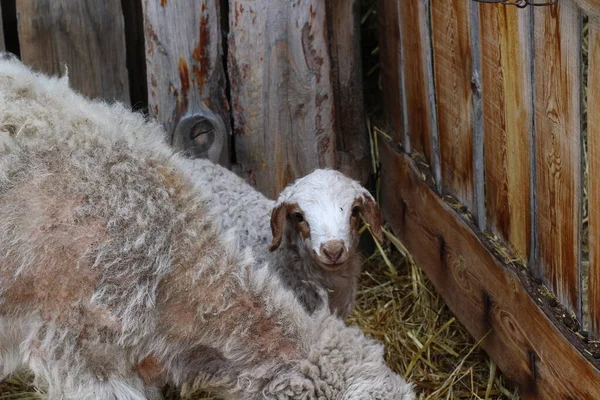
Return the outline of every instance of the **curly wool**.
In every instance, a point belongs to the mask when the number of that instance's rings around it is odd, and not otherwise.
[[[166,145],[161,127],[119,105],[89,101],[68,88],[67,78],[49,78],[32,72],[17,61],[0,58],[0,308],[0,370],[5,377],[23,365],[34,372],[36,385],[46,388],[50,398],[98,400],[103,399],[160,399],[159,388],[166,383],[192,382],[198,387],[211,389],[228,399],[414,399],[410,385],[384,365],[382,346],[321,309],[309,318],[295,298],[267,268],[256,268],[250,252],[237,249],[232,234],[221,230],[215,222],[217,212],[187,178],[183,168],[188,164]]]

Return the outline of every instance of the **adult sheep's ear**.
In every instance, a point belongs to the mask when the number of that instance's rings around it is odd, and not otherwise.
[[[287,208],[284,202],[278,206],[273,209],[271,216],[270,224],[273,237],[271,245],[269,247],[269,251],[274,251],[279,248],[281,243],[284,230],[287,213]]]
[[[363,203],[363,215],[365,222],[369,224],[373,235],[377,239],[379,243],[383,243],[382,222],[382,218],[381,211],[379,207],[374,200],[370,195],[365,195]]]

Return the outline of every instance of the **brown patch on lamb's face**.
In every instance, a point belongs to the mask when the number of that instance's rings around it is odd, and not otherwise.
[[[304,240],[307,240],[311,238],[310,227],[306,220],[303,211],[297,203],[282,203],[273,209],[271,216],[271,228],[273,236],[272,242],[269,248],[270,251],[274,251],[280,246],[285,229],[285,224],[287,220],[293,227],[294,231]]]
[[[293,226],[295,231],[303,240],[310,239],[310,227],[308,223],[305,218],[304,213],[297,203],[294,203],[287,205],[287,213],[288,219]]]

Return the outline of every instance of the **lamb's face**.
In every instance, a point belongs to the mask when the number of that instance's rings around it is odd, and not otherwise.
[[[372,196],[357,182],[334,170],[316,170],[286,188],[281,194],[272,213],[271,224],[273,235],[272,251],[279,247],[284,231],[292,242],[296,243],[303,255],[312,257],[323,269],[330,271],[342,269],[357,247],[359,239],[358,229],[361,225],[361,216],[369,223],[376,237],[381,241],[381,213]]]

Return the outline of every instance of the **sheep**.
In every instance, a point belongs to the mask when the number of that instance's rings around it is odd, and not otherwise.
[[[268,261],[271,268],[279,275],[285,286],[294,292],[307,311],[312,313],[326,299],[331,311],[345,319],[352,310],[355,300],[361,261],[358,250],[360,220],[361,214],[369,224],[377,240],[382,241],[381,212],[371,194],[357,182],[334,170],[317,169],[308,175],[297,180],[282,191],[277,201],[270,200],[252,187],[234,173],[205,159],[196,159],[189,162],[186,171],[196,186],[210,189],[209,201],[216,207],[221,207],[220,222],[224,228],[235,228],[241,245],[252,247],[259,266]]]
[[[187,163],[166,144],[163,129],[120,105],[87,100],[69,88],[67,78],[51,78],[35,73],[17,61],[0,59],[0,211],[0,379],[25,366],[33,371],[36,385],[44,388],[51,399],[160,399],[160,388],[166,383],[210,390],[227,399],[257,400],[261,399],[414,400],[411,385],[385,365],[382,344],[363,335],[357,327],[347,327],[324,306],[309,316],[294,296],[268,268],[256,268],[251,251],[239,248],[231,232],[221,230],[216,220],[218,211],[203,197],[206,190],[193,184],[183,171]]]

